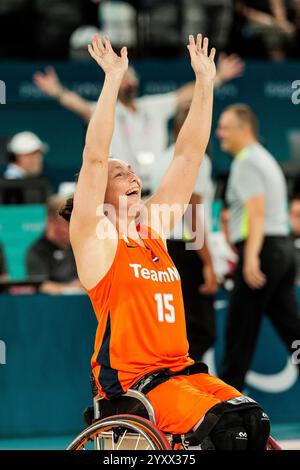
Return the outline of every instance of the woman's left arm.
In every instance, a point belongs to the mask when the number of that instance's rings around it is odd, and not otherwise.
[[[211,129],[214,79],[216,74],[216,68],[214,63],[215,49],[208,53],[208,38],[202,39],[202,35],[198,33],[196,43],[193,36],[190,35],[188,48],[190,53],[192,67],[195,73],[195,83],[192,101],[189,112],[178,136],[173,159],[157,191],[145,204],[149,212],[154,204],[158,209],[162,204],[165,212],[168,208],[173,212],[168,218],[165,213],[160,216],[161,226],[157,228],[157,223],[151,224],[164,238],[168,237],[174,226],[184,213],[192,194],[198,173],[209,139]]]

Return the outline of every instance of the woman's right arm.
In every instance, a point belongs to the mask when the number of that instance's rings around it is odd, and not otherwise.
[[[92,44],[89,48],[89,52],[105,73],[105,79],[101,93],[87,130],[82,164],[74,198],[73,209],[70,224],[70,237],[76,261],[79,278],[85,288],[90,289],[105,275],[113,260],[117,245],[117,237],[106,236],[108,229],[110,234],[115,233],[112,229],[111,224],[101,209],[105,196],[108,174],[108,162],[109,150],[114,128],[116,102],[121,82],[128,65],[127,52],[126,47],[122,49],[120,57],[113,50],[108,39],[104,39],[104,46],[98,36],[94,36]]]

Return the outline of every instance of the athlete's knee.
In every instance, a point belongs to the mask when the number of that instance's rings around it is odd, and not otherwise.
[[[257,407],[258,408],[250,408],[249,410],[245,410],[240,413],[243,419],[243,423],[248,435],[248,448],[251,450],[265,450],[267,442],[270,435],[270,421],[268,416],[261,408]]]
[[[207,437],[212,445],[219,450],[262,450],[266,448],[267,443],[270,433],[270,422],[268,416],[259,405],[249,398],[242,396],[214,406],[205,416],[201,423],[192,432],[187,435],[188,441],[194,446],[196,441],[201,447]]]
[[[246,450],[248,447],[248,435],[244,425],[243,419],[237,411],[231,411],[223,414],[211,432],[209,437],[217,450]]]

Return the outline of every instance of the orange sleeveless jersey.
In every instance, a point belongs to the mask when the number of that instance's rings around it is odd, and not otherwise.
[[[91,363],[97,386],[100,394],[109,398],[124,392],[146,373],[166,367],[175,372],[195,362],[188,355],[188,347],[183,300],[179,274],[170,257],[162,240],[156,233],[143,225],[139,230],[147,248],[141,246],[132,240],[119,239],[114,262],[105,277],[93,288],[87,291],[92,303],[98,322],[94,352]]]

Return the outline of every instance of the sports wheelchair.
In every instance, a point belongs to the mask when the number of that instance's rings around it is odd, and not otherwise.
[[[175,435],[162,433],[156,426],[155,413],[151,404],[144,394],[136,390],[130,389],[127,393],[113,400],[107,400],[99,395],[94,396],[93,401],[94,406],[86,409],[84,413],[84,420],[89,426],[80,433],[68,446],[66,450],[107,450],[111,451],[124,450],[181,450],[188,449],[189,443],[187,435]],[[276,441],[270,436],[265,450],[282,450]]]

